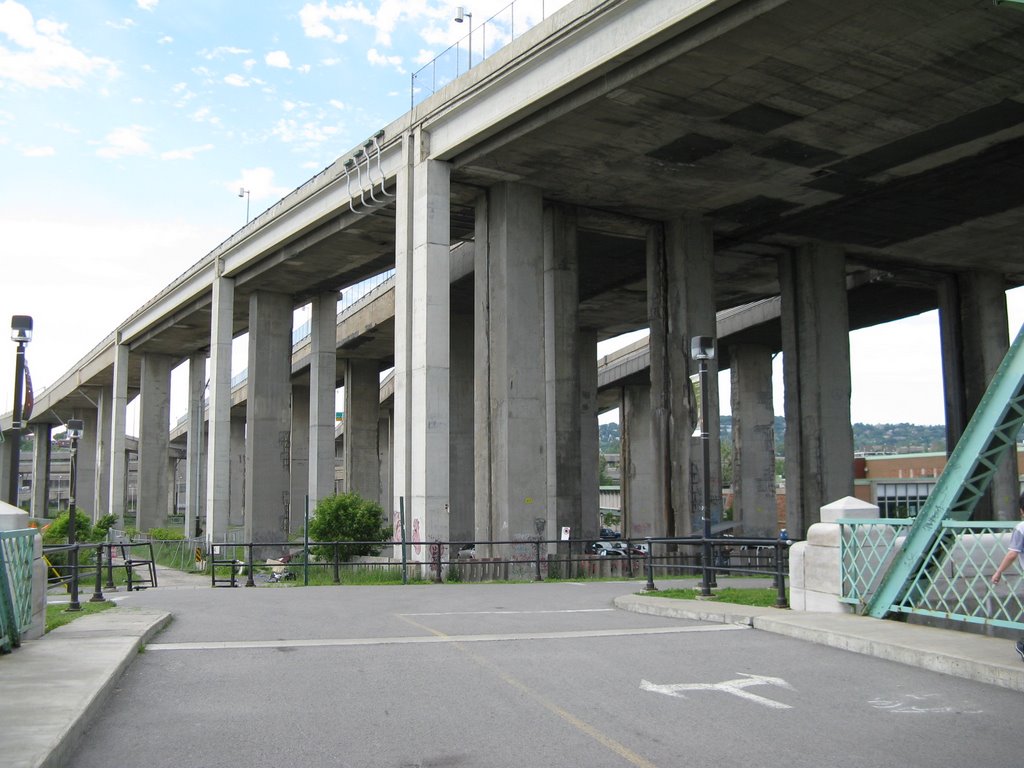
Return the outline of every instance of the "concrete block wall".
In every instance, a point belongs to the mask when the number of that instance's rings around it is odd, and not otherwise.
[[[840,602],[841,589],[840,545],[841,527],[836,521],[840,519],[874,519],[879,517],[878,506],[847,496],[820,508],[820,522],[814,524],[808,529],[806,541],[794,543],[790,549],[790,605],[793,610],[853,613],[853,606]]]

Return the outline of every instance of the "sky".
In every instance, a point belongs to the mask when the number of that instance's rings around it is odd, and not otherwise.
[[[431,81],[436,85],[467,67],[469,23],[455,23],[455,5],[434,0],[318,0],[203,0],[0,0],[0,323],[17,313],[34,316],[34,337],[26,352],[36,392],[50,385],[144,303],[255,216],[405,112]],[[936,313],[852,334],[854,421],[935,424],[943,420]],[[473,61],[507,41],[508,0],[472,0]],[[567,0],[515,0],[515,35],[555,10]],[[13,404],[14,342],[5,353],[0,344],[0,412]],[[1024,294],[1011,293],[1011,337],[1024,319]],[[439,66],[422,71],[414,94],[411,75],[439,55]],[[174,396],[172,418],[184,411],[184,398]],[[235,355],[235,371],[245,366],[244,356]],[[776,387],[777,411],[781,413],[781,382]]]

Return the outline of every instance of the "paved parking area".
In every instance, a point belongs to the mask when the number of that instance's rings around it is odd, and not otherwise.
[[[946,764],[953,749],[980,765],[1012,765],[1024,744],[1019,731],[1019,693],[741,627],[634,614],[612,608],[613,597],[638,590],[637,583],[597,583],[228,590],[155,590],[125,598],[124,603],[170,610],[175,619],[133,663],[104,713],[95,721],[71,765],[81,768],[126,764],[230,766],[247,765],[377,766],[675,766],[686,763],[713,766],[870,766]]]

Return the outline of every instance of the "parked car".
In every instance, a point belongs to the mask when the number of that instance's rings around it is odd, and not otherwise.
[[[629,553],[635,556],[646,557],[649,550],[649,544],[646,542],[629,543]]]
[[[601,527],[599,535],[601,539],[621,539],[621,533],[605,527]]]
[[[600,541],[596,541],[587,546],[587,552],[601,556],[626,557],[625,546],[620,542]]]

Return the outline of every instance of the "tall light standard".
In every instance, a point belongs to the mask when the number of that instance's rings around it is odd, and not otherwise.
[[[25,364],[25,347],[31,339],[33,323],[31,315],[13,315],[11,322],[11,340],[17,343],[11,437],[10,462],[10,473],[8,493],[8,502],[15,507],[19,507],[19,489],[20,451],[23,411],[23,391]]]
[[[249,224],[250,210],[249,206],[250,200],[250,190],[248,190],[244,188],[240,188],[238,195],[241,199],[243,196],[246,200],[246,224]]]
[[[79,600],[79,552],[77,548],[77,521],[76,502],[77,480],[77,458],[78,440],[83,436],[84,426],[82,419],[69,419],[66,425],[68,436],[70,440],[70,479],[69,502],[68,545],[76,548],[70,549],[68,555],[72,578],[71,583],[71,592],[68,611],[78,611],[82,609]]]
[[[456,14],[454,18],[454,22],[461,23],[466,20],[469,28],[468,37],[469,68],[472,68],[472,13],[464,7],[460,6],[456,10]]]
[[[715,350],[713,337],[698,336],[691,339],[691,357],[699,362],[700,404],[701,413],[702,475],[703,559],[701,594],[706,597],[711,595],[711,586],[712,580],[710,567],[712,559],[711,526],[710,451],[708,381],[708,361],[714,358]]]

